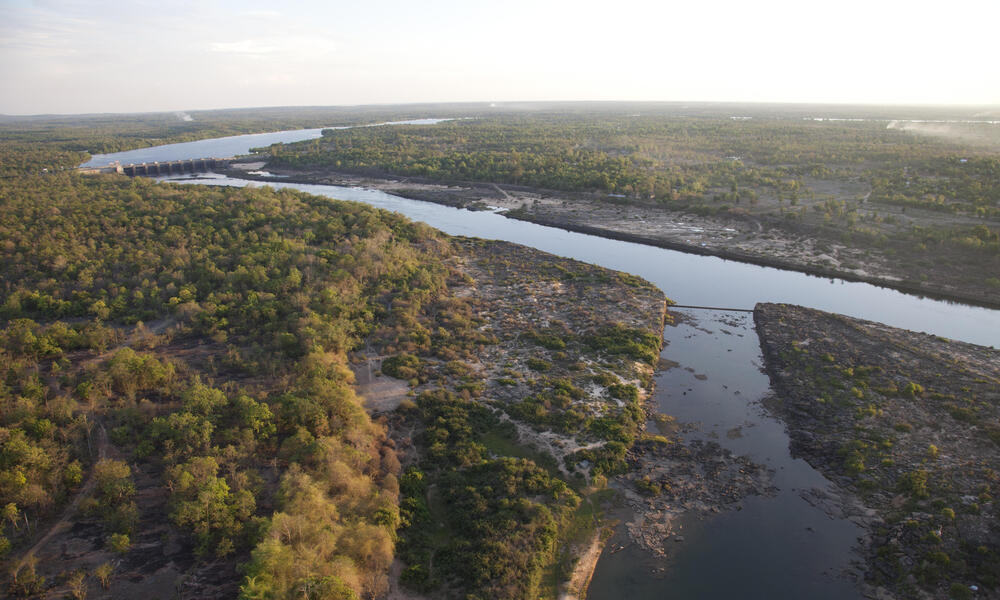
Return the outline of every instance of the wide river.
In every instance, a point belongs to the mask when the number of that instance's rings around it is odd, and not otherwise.
[[[856,544],[863,532],[851,521],[831,516],[804,499],[812,490],[829,491],[833,486],[808,464],[789,455],[788,438],[781,423],[766,413],[759,400],[771,391],[762,370],[759,343],[749,314],[730,311],[681,310],[681,324],[666,327],[663,357],[681,366],[657,374],[656,402],[660,410],[694,426],[684,437],[714,441],[773,470],[776,495],[746,498],[741,510],[722,513],[707,520],[688,519],[680,524],[685,541],[670,546],[668,559],[655,561],[625,543],[620,530],[599,561],[588,597],[594,600],[616,600],[620,598],[859,598]],[[512,241],[571,258],[638,275],[654,283],[679,304],[750,309],[759,301],[793,303],[988,346],[1000,344],[1000,311],[914,296],[868,284],[825,278],[601,238],[513,220],[493,212],[473,212],[394,196],[377,190],[291,183],[270,183],[324,196],[361,202],[401,213],[450,234]],[[102,165],[117,159],[122,164],[244,154],[252,147],[319,137],[319,129],[204,140],[95,157],[89,164]],[[192,184],[256,186],[260,183],[211,174],[167,179]]]

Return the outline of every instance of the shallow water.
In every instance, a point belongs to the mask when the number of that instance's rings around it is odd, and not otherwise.
[[[627,542],[620,530],[601,556],[587,597],[593,600],[628,598],[790,598],[847,599],[863,597],[853,583],[861,576],[851,563],[859,558],[853,550],[863,531],[847,519],[832,519],[799,496],[801,490],[830,488],[831,483],[802,460],[791,458],[783,425],[764,411],[759,401],[770,390],[768,378],[761,370],[761,354],[750,313],[695,310],[678,310],[684,318],[679,325],[665,327],[666,346],[660,356],[680,365],[657,374],[655,400],[661,412],[674,416],[681,423],[701,424],[682,437],[716,442],[737,454],[748,456],[772,470],[777,494],[770,497],[748,496],[739,510],[724,512],[703,521],[683,519],[678,530],[684,542],[667,542],[668,559],[655,561],[634,546],[615,553],[615,549]]]

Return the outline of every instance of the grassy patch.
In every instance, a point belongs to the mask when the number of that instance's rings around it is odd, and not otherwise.
[[[519,443],[513,436],[506,432],[490,431],[480,435],[479,440],[491,454],[502,456],[532,460],[537,465],[545,469],[552,477],[561,477],[556,460],[550,454]]]

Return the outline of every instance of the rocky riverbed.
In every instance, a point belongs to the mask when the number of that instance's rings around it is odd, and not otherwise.
[[[654,555],[665,556],[670,542],[682,542],[684,538],[675,529],[676,522],[683,517],[703,518],[722,511],[736,509],[747,494],[767,495],[776,491],[771,483],[772,475],[767,469],[744,456],[737,456],[714,442],[695,440],[685,443],[661,439],[652,439],[636,444],[629,455],[630,470],[619,479],[626,503],[632,512],[626,526],[631,541]]]
[[[625,453],[624,441],[634,436],[645,420],[645,401],[650,395],[668,303],[661,290],[639,278],[504,242],[455,239],[460,249],[449,263],[457,275],[450,284],[454,313],[474,324],[477,334],[485,341],[474,354],[409,357],[408,382],[391,377],[379,367],[400,376],[399,356],[376,356],[371,350],[358,354],[354,369],[368,408],[386,423],[402,465],[418,464],[427,449],[419,443],[424,425],[411,410],[392,410],[397,406],[414,406],[409,397],[442,388],[490,409],[500,422],[495,431],[486,432],[480,441],[493,457],[528,458],[576,488],[591,507],[589,495],[602,487]],[[603,545],[599,510],[560,533],[558,568],[567,581],[560,583],[560,598],[582,597]],[[398,568],[389,582],[394,594],[401,593]]]

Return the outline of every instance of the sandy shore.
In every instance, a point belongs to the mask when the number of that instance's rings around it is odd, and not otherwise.
[[[559,596],[559,600],[580,600],[585,598],[594,571],[599,560],[606,542],[603,538],[601,530],[597,530],[593,535],[589,542],[580,554],[569,580],[565,585],[564,589]]]

